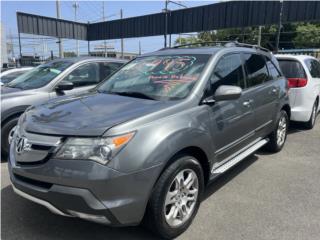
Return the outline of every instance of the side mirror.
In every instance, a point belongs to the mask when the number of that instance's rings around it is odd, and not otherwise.
[[[61,92],[67,90],[72,90],[74,88],[74,84],[71,82],[66,81],[62,81],[56,86],[55,90],[59,92]]]
[[[214,100],[217,101],[234,100],[239,99],[242,93],[242,89],[240,87],[236,86],[224,85],[220,85],[222,86],[218,87],[213,97]]]

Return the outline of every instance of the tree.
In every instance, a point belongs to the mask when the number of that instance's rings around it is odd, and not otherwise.
[[[297,26],[296,31],[297,31],[297,35],[294,39],[293,41],[296,47],[299,48],[320,48],[320,24],[316,24],[306,23],[305,24],[301,24]]]
[[[198,42],[199,40],[197,36],[183,37],[179,36],[181,37],[178,37],[175,41],[175,45],[183,45],[187,44],[194,43]]]
[[[64,52],[64,57],[76,57],[76,53],[74,52]]]
[[[279,49],[307,48],[312,48],[320,46],[320,24],[302,23],[288,23],[283,25],[280,32]],[[187,38],[183,38],[181,42],[187,43],[202,42],[225,41],[237,41],[250,44],[258,44],[259,27],[248,27],[240,29],[241,28],[233,29],[225,29],[203,32],[198,33],[197,37]],[[275,48],[276,42],[276,38],[278,30],[277,26],[274,25],[270,26],[266,26],[262,27],[261,46],[273,51]],[[176,43],[179,41],[177,39]]]

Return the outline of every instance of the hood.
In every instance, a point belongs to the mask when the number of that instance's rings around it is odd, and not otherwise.
[[[156,101],[136,98],[116,95],[111,95],[103,93],[88,93],[58,100],[34,107],[29,109],[24,116],[21,123],[23,128],[30,132],[58,135],[100,136],[108,129],[116,125],[145,115],[173,105],[174,101],[170,102]]]
[[[0,87],[1,89],[1,98],[3,99],[22,96],[33,94],[35,93],[34,90],[24,90],[17,88],[13,88],[7,87],[3,85],[3,86]]]
[[[2,85],[1,88],[1,93],[2,95],[5,94],[18,92],[23,90],[16,88],[5,87],[7,86]]]

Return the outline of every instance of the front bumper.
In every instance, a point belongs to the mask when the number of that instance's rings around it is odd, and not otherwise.
[[[161,165],[137,172],[128,174],[121,173],[108,167],[92,161],[61,160],[55,159],[50,159],[43,163],[22,165],[15,161],[13,154],[10,154],[9,163],[9,171],[12,184],[16,193],[28,199],[44,206],[53,212],[64,216],[79,217],[88,220],[115,226],[132,225],[136,225],[140,223],[144,215],[145,209],[154,183],[161,170]]]

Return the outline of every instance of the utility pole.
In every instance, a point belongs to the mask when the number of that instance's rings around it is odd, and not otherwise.
[[[63,52],[63,48],[62,39],[60,38],[58,38],[59,50],[59,57],[62,58],[64,57],[63,54],[64,56]],[[56,0],[56,10],[57,18],[60,19],[60,0]]]
[[[11,27],[9,30],[10,38],[11,52],[11,56],[13,60],[14,57],[14,51],[13,36],[11,31]]]
[[[106,2],[102,1],[102,16],[104,22],[105,20],[105,3]],[[107,43],[105,39],[104,42],[104,56],[107,57]]]
[[[74,21],[77,22],[77,11],[79,7],[79,3],[77,1],[74,1],[73,5],[72,3],[72,7],[74,8]],[[79,56],[79,40],[76,40],[76,55]]]
[[[167,47],[167,42],[168,26],[168,12],[170,11],[170,18],[171,16],[171,11],[168,8],[168,4],[171,3],[179,6],[185,8],[187,8],[187,6],[177,2],[169,0],[165,0],[165,10],[164,8],[165,16],[165,26],[164,43],[164,47]],[[169,47],[171,47],[171,32],[169,35]],[[179,34],[180,41],[179,39],[180,43],[181,41],[181,35]]]
[[[283,4],[283,0],[281,0],[280,3],[280,9],[279,18],[278,29],[276,38],[275,51],[277,53],[279,49],[280,34],[282,26],[282,20]]]
[[[20,67],[22,63],[22,48],[21,41],[21,37],[19,25],[18,23],[18,34],[19,48],[19,63]]]
[[[124,41],[122,37],[121,40],[121,58],[124,58]],[[120,9],[120,17],[122,20],[123,16],[123,11],[124,10]]]
[[[167,46],[167,42],[168,26],[168,0],[165,0],[165,10],[164,8],[165,14],[165,26],[164,41],[164,48],[168,47]]]
[[[139,39],[139,55],[141,55],[141,41]]]
[[[89,57],[90,55],[90,42],[88,39],[87,43],[88,55]],[[90,23],[88,20],[87,24],[89,25]]]
[[[261,38],[262,26],[259,26],[258,40],[258,46],[261,46]]]

